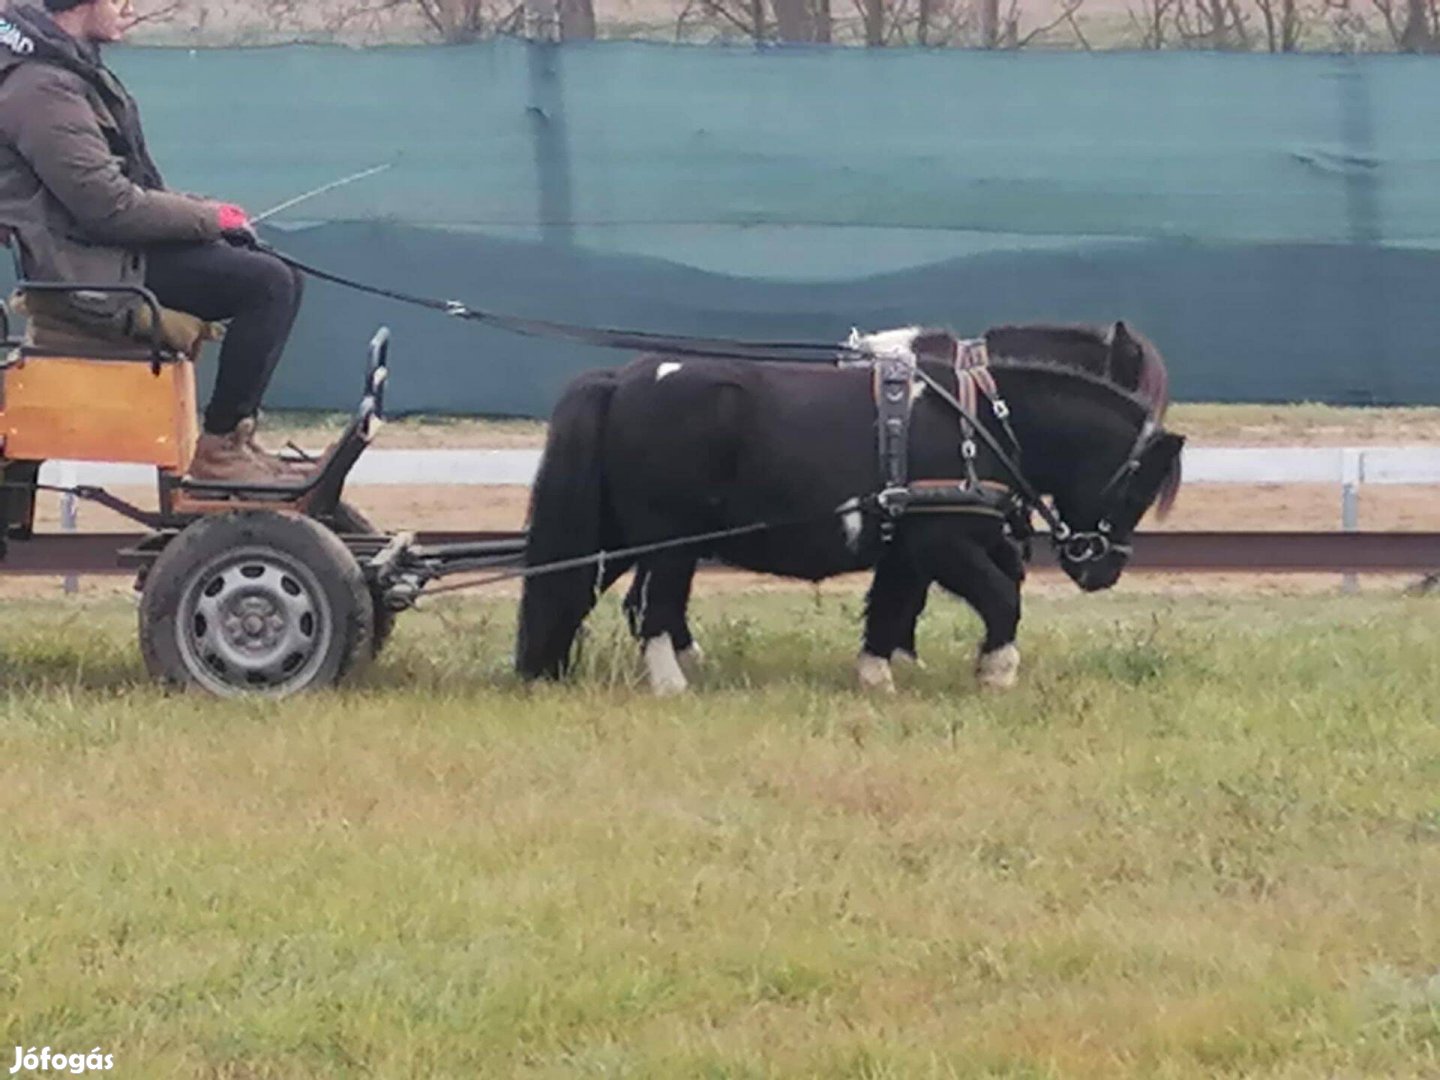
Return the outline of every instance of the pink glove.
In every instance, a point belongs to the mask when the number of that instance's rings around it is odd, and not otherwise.
[[[259,238],[245,210],[235,204],[217,204],[216,217],[223,238],[234,247],[258,248]]]
[[[239,206],[232,204],[217,204],[217,220],[219,228],[222,233],[247,231],[251,229],[249,217],[246,211]]]

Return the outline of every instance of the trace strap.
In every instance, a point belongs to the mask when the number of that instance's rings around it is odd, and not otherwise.
[[[478,580],[425,589],[426,596],[479,587],[515,579],[523,579],[592,566],[602,567],[609,562],[631,559],[658,552],[699,545],[780,528],[804,525],[848,512],[853,506],[853,499],[834,510],[776,522],[761,522],[619,549],[611,551],[604,550],[564,560],[503,571]]]

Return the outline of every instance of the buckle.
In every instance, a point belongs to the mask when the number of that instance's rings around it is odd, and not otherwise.
[[[1077,533],[1063,542],[1061,548],[1061,555],[1066,561],[1080,564],[1102,560],[1111,553],[1112,543],[1109,537],[1100,533]]]
[[[889,517],[896,518],[902,516],[908,506],[910,499],[909,487],[892,486],[881,490],[876,497],[876,503],[880,510]]]

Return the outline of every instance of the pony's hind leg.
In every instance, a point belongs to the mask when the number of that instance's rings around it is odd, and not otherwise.
[[[648,677],[652,689],[657,695],[666,696],[681,693],[689,688],[682,660],[694,660],[698,651],[687,625],[686,612],[696,565],[696,556],[682,552],[665,552],[641,561],[631,588],[625,600],[625,610],[633,633],[642,642]]]

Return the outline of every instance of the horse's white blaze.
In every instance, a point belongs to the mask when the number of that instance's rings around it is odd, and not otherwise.
[[[682,364],[673,362],[664,362],[657,367],[655,379],[658,382],[681,369]]]
[[[667,632],[646,640],[644,654],[651,689],[658,696],[671,696],[685,692],[688,688],[688,683],[678,662],[671,638]]]
[[[978,658],[976,670],[978,680],[982,687],[993,689],[1009,689],[1017,684],[1020,661],[1020,652],[1015,644],[1011,643],[987,653],[982,652]]]
[[[862,651],[857,658],[856,669],[859,682],[862,690],[893,693],[895,689],[892,670],[888,661],[884,658]]]
[[[691,645],[684,649],[677,652],[676,657],[682,672],[690,679],[697,679],[703,668],[705,656],[700,644],[692,641]]]

